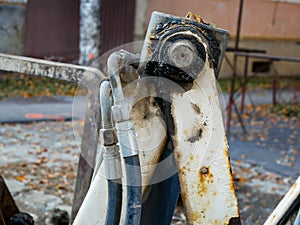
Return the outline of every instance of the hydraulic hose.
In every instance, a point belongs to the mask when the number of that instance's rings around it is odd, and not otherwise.
[[[105,221],[105,225],[119,225],[121,215],[122,203],[122,187],[120,175],[118,171],[122,169],[117,167],[120,162],[119,157],[119,150],[116,145],[116,140],[115,135],[113,129],[113,124],[111,116],[111,105],[112,105],[110,93],[111,91],[110,83],[108,81],[104,81],[100,87],[100,104],[101,110],[102,126],[100,132],[100,136],[104,152],[103,156],[108,189],[107,212]]]
[[[127,202],[126,206],[125,225],[139,225],[140,223],[142,200],[141,175],[140,164],[138,155],[130,157],[126,157],[124,158],[126,174],[127,194],[126,198],[127,198],[126,202]]]
[[[112,89],[112,93],[114,101],[114,105],[112,108],[113,116],[115,123],[121,154],[124,160],[125,174],[125,183],[123,184],[127,189],[126,203],[124,219],[124,225],[139,225],[141,217],[142,197],[142,180],[140,164],[138,153],[139,154],[134,127],[130,115],[130,108],[124,98],[120,76],[120,72],[123,67],[133,64],[139,60],[137,56],[128,52],[121,50],[121,51],[112,53],[108,59],[107,65],[110,82]]]
[[[108,180],[108,195],[107,212],[106,216],[105,225],[119,225],[121,215],[122,201],[122,187],[121,180],[117,179],[119,180]]]

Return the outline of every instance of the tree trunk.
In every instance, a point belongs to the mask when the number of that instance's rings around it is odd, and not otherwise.
[[[80,9],[80,58],[79,63],[82,65],[89,65],[93,59],[100,56],[101,40],[101,16],[102,0],[81,0]]]

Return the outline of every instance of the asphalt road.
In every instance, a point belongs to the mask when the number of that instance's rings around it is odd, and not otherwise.
[[[288,176],[296,177],[300,176],[300,120],[296,117],[286,117],[279,115],[272,115],[265,111],[251,108],[245,112],[244,122],[246,126],[246,133],[244,133],[239,122],[235,117],[232,121],[231,133],[228,135],[231,159],[238,160],[247,163],[256,164],[263,167],[267,170]],[[0,101],[0,123],[26,123],[34,121],[68,121],[74,119],[78,119],[84,116],[86,101],[84,97],[76,97],[74,107],[73,104],[74,98],[65,96],[51,96],[51,97],[17,98],[10,98]],[[271,102],[271,93],[264,90],[257,90],[250,94],[257,105]],[[246,105],[250,103],[250,95],[246,97]],[[224,95],[226,101],[228,96]],[[287,94],[286,98],[291,96]]]
[[[66,96],[44,96],[42,97],[23,98],[21,97],[7,98],[0,101],[0,123],[26,123],[34,121],[39,121],[72,120],[73,104],[74,98]],[[73,114],[75,119],[82,117],[84,112],[86,102],[84,97],[76,97],[76,106],[75,110],[82,109],[83,111]]]

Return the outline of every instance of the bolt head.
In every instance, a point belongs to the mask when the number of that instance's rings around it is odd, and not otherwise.
[[[178,41],[171,45],[168,51],[169,58],[172,64],[177,67],[183,69],[187,69],[193,65],[197,57],[196,50],[195,46],[189,41],[187,40],[181,40],[183,41]]]

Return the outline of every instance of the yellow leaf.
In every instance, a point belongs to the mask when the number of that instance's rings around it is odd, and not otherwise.
[[[20,175],[16,178],[18,181],[22,181],[21,182],[25,180],[26,176],[25,178],[25,175]]]

